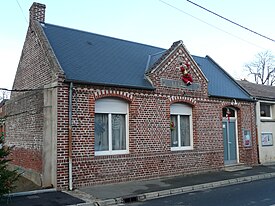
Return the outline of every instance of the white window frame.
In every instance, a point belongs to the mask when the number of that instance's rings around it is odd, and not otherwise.
[[[108,134],[109,142],[109,150],[107,151],[95,151],[95,156],[108,155],[128,154],[129,152],[129,119],[128,121],[129,108],[128,103],[122,100],[114,98],[104,98],[96,100],[95,105],[95,115],[96,113],[103,114],[108,114],[108,124],[109,136]],[[112,150],[112,117],[111,119],[112,114],[124,114],[125,116],[126,142],[126,149],[124,150]]]
[[[170,106],[170,115],[177,115],[177,121],[178,125],[176,127],[178,131],[178,135],[179,145],[178,147],[172,147],[171,145],[171,151],[189,150],[193,150],[193,124],[192,111],[192,107],[186,104],[180,103],[175,103]],[[180,116],[182,115],[189,116],[190,134],[190,146],[181,146],[180,121]],[[171,142],[171,138],[170,136],[170,140]]]
[[[272,112],[273,106],[271,102],[261,101],[260,102],[260,106],[259,104],[260,108],[259,106],[260,111],[258,112],[260,112],[259,115],[260,113],[260,118],[263,119],[273,119],[273,110]],[[270,109],[269,113],[270,111],[270,116],[265,116],[267,117],[261,116],[261,104],[264,104],[269,105],[269,111]]]

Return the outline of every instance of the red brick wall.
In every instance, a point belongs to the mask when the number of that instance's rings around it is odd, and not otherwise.
[[[15,90],[29,90],[25,92],[20,91],[11,93],[11,99],[6,104],[6,111],[7,115],[6,124],[6,136],[7,144],[15,145],[15,147],[12,154],[13,164],[20,166],[28,170],[32,170],[38,173],[42,173],[42,162],[43,164],[42,155],[43,146],[44,106],[44,86],[55,81],[59,75],[51,60],[50,62],[48,56],[50,50],[47,49],[47,43],[42,35],[41,30],[33,21],[28,29],[20,60],[14,81],[13,88]]]
[[[224,167],[223,158],[222,110],[223,107],[230,105],[230,100],[223,99],[221,100],[205,98],[206,99],[158,94],[153,91],[144,91],[102,87],[91,87],[75,86],[73,97],[73,183],[74,187],[79,187],[97,184],[111,183],[125,181],[191,173],[198,172],[216,170]],[[129,105],[129,154],[121,155],[94,156],[94,110],[95,100],[103,97],[117,97],[128,101]],[[189,151],[170,151],[170,104],[176,102],[180,102],[189,104],[193,106],[193,127],[194,149]],[[68,184],[68,106],[68,88],[62,89],[59,94],[58,125],[58,187],[63,188],[67,188]],[[254,115],[250,116],[254,103],[238,102],[237,108],[240,112],[238,120],[239,125],[238,129],[239,137],[240,162],[248,164],[257,164],[256,151],[256,146],[255,135],[252,148],[244,148],[242,145],[242,128],[251,129],[253,134],[255,134],[255,129],[253,123]]]
[[[50,83],[52,79],[52,75],[49,63],[45,57],[45,53],[41,47],[41,43],[38,37],[36,32],[29,28],[27,33],[20,60],[17,70],[16,75],[14,80],[13,89],[28,89],[41,88],[46,84]],[[11,97],[21,95],[21,93],[16,92],[12,92]]]
[[[238,124],[239,147],[240,155],[239,153],[240,158],[240,162],[242,162],[250,164],[254,164],[258,162],[257,145],[257,140],[256,136],[257,136],[255,125],[256,125],[255,118],[256,120],[255,114],[255,110],[254,103],[250,103],[252,104],[244,104],[240,110],[238,111],[238,115],[240,116]],[[252,143],[252,147],[244,147],[243,138],[243,129],[247,129],[251,130]]]
[[[6,105],[7,110],[6,129],[6,136],[7,144],[14,145],[15,147],[12,154],[13,164],[20,166],[24,168],[35,170],[37,172],[41,172],[42,165],[42,161],[41,156],[42,156],[43,124],[43,91],[32,91],[34,92],[29,92],[22,95],[18,95],[15,99],[15,97],[10,101]]]
[[[57,100],[58,98],[57,109],[58,116],[57,129],[57,185],[68,185],[68,137],[69,113],[69,91],[68,87],[59,88]]]

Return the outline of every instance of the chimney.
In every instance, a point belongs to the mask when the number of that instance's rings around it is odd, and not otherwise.
[[[36,20],[40,22],[44,22],[45,20],[45,11],[46,5],[34,2],[30,8],[29,10],[30,14],[30,22],[34,20]]]

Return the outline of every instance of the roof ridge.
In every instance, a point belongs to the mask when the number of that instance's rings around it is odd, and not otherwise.
[[[82,30],[69,27],[57,25],[43,22],[38,22],[40,23],[42,27],[44,27],[48,25],[55,27],[60,27],[58,28],[66,29],[78,32],[82,32],[87,34],[91,34],[107,38],[116,40],[121,41],[122,41],[135,44],[140,45],[141,45],[153,48],[161,49],[166,50],[163,48],[159,47],[143,43],[132,41],[128,40],[115,37],[104,35],[92,32]]]
[[[236,80],[236,81],[245,83],[250,84],[257,85],[261,86],[268,87],[272,88],[275,87],[275,85],[271,85],[259,84],[252,82],[251,82],[247,80]]]
[[[146,71],[147,73],[150,72],[156,68],[170,53],[178,46],[183,42],[181,40],[177,40],[179,41],[174,42],[169,49],[165,50],[161,56],[150,68],[146,69],[148,71]]]

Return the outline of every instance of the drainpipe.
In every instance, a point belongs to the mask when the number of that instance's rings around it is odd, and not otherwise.
[[[254,112],[255,118],[256,130],[256,134],[257,150],[257,156],[258,164],[261,164],[260,158],[259,143],[259,132],[258,134],[259,130],[260,122],[259,117],[259,113],[257,104],[259,104],[258,100],[255,98],[253,99],[257,102],[254,103]]]
[[[72,98],[73,88],[73,84],[71,81],[69,91],[69,140],[68,138],[69,142],[69,149],[68,153],[69,159],[69,190],[71,190],[73,189],[72,176]]]

